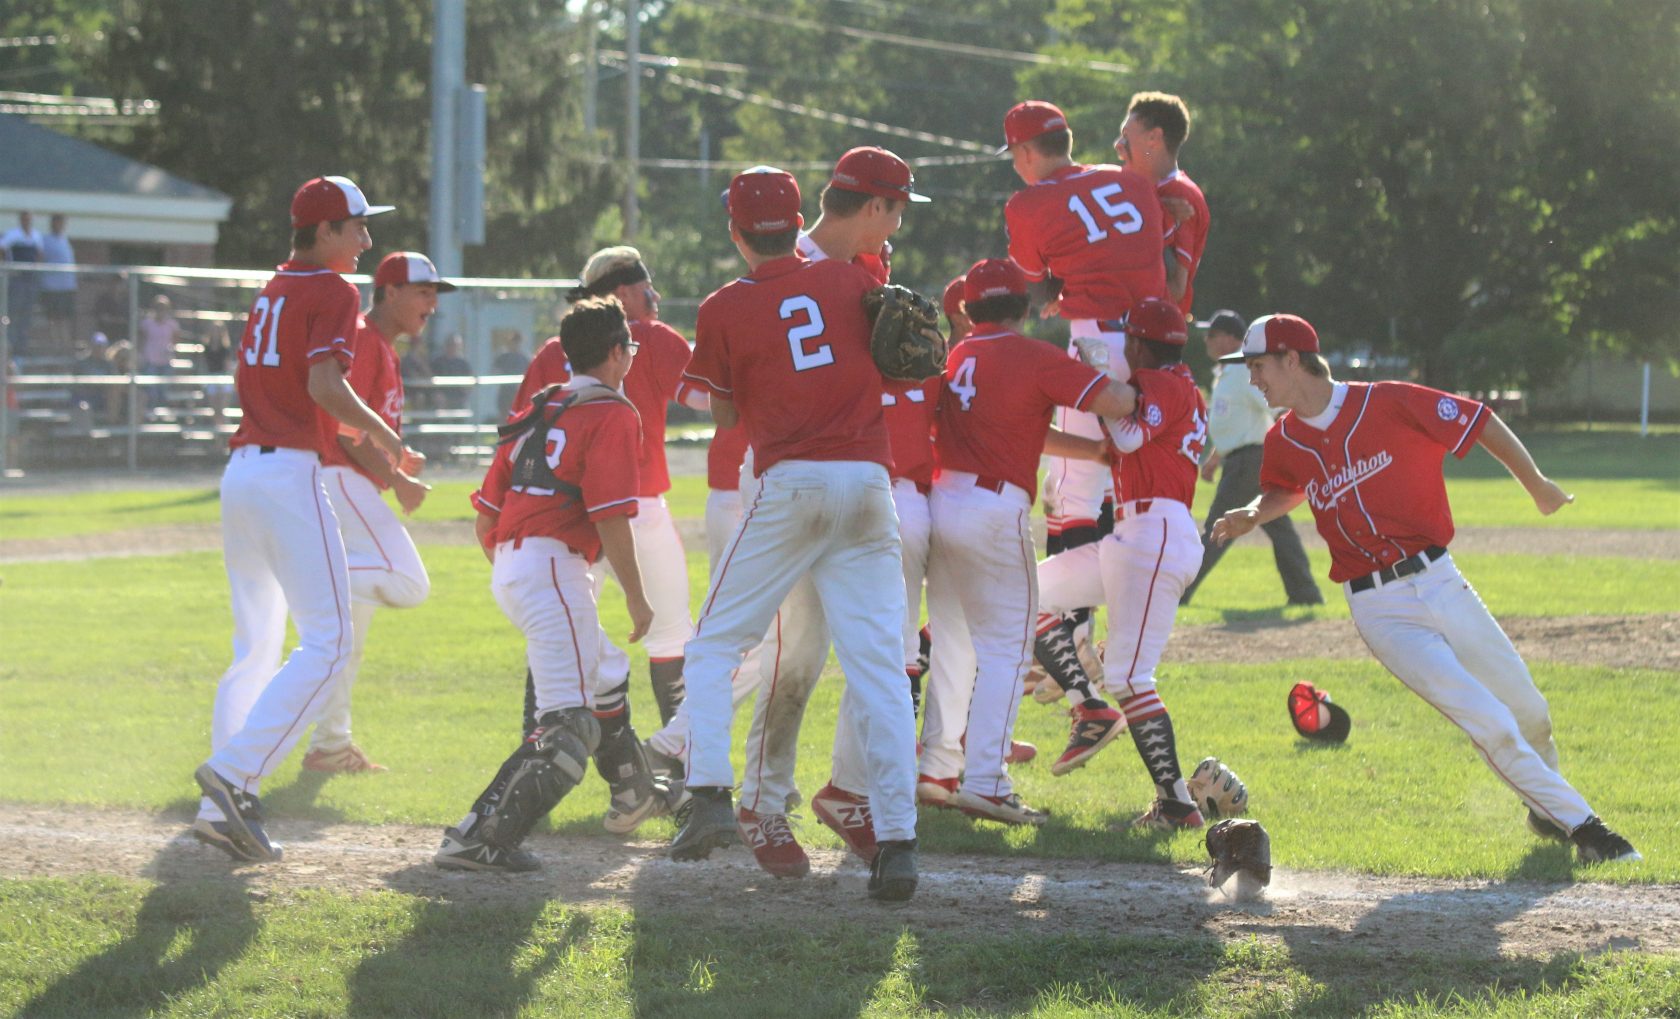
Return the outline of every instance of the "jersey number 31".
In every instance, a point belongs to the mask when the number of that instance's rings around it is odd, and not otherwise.
[[[271,303],[268,295],[262,295],[252,309],[252,321],[244,340],[242,353],[246,364],[253,367],[259,364],[266,366],[278,366],[280,362],[278,335],[280,319],[286,298],[282,296]]]

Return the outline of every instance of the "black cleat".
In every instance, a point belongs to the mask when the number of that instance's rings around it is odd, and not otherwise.
[[[918,882],[917,840],[880,840],[877,853],[872,864],[867,889],[869,897],[881,901],[900,902],[909,900],[915,892]]]
[[[740,841],[730,789],[718,787],[689,787],[690,797],[687,815],[669,847],[670,858],[679,861],[694,861],[708,858],[713,850],[723,848]]]
[[[445,830],[442,843],[434,858],[434,864],[442,869],[521,873],[533,872],[541,869],[541,865],[535,856],[522,848],[507,849],[464,836],[457,828],[451,827]]]
[[[224,815],[224,825],[220,830],[212,829],[232,846],[244,860],[255,862],[271,862],[281,860],[282,850],[270,842],[263,828],[263,820],[258,798],[241,790],[225,780],[206,763],[198,768],[193,777],[204,793]]]
[[[1602,862],[1639,861],[1642,857],[1629,841],[1607,827],[1601,819],[1594,815],[1570,832],[1570,841],[1575,844],[1578,863],[1586,864]]]
[[[283,847],[277,843],[270,843],[271,856],[255,857],[246,854],[228,835],[228,823],[224,821],[213,821],[203,818],[196,818],[190,829],[190,834],[201,843],[221,850],[238,863],[279,861],[283,855]]]

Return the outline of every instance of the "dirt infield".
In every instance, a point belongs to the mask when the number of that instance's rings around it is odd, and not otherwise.
[[[916,928],[975,937],[1014,932],[1265,939],[1391,955],[1536,956],[1627,949],[1660,952],[1680,951],[1680,886],[1435,880],[1279,870],[1261,901],[1236,905],[1207,888],[1198,871],[1162,865],[923,854],[921,887],[911,905],[888,909],[864,898],[865,869],[836,851],[814,850],[811,878],[779,882],[760,872],[745,849],[732,847],[702,864],[673,864],[655,842],[618,843],[605,837],[536,835],[526,843],[546,864],[537,875],[492,875],[440,872],[429,863],[439,835],[431,828],[318,826],[282,821],[271,826],[287,848],[284,863],[241,867],[185,835],[185,819],[132,812],[0,805],[0,876],[36,878],[107,874],[171,883],[207,881],[241,884],[256,898],[308,887],[355,893],[383,889],[443,900],[485,903],[546,897],[571,904],[616,904],[644,913],[710,910],[718,902],[753,919],[805,926],[834,922],[878,923],[883,913]],[[1562,853],[1562,847],[1536,842],[1536,853]]]

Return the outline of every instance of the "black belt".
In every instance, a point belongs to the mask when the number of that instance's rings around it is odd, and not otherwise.
[[[1422,572],[1431,563],[1440,559],[1447,553],[1447,548],[1440,546],[1430,546],[1422,551],[1399,561],[1392,566],[1355,578],[1349,582],[1350,593],[1360,593],[1393,581]]]
[[[1100,331],[1106,333],[1126,333],[1126,324],[1124,320],[1097,320],[1097,326]]]
[[[277,451],[278,447],[271,445],[263,445],[258,447],[259,454],[271,454]]]

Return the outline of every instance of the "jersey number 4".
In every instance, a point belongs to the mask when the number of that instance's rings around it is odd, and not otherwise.
[[[804,295],[787,297],[780,305],[779,316],[784,322],[803,318],[802,322],[789,328],[787,337],[795,370],[801,372],[835,363],[835,359],[831,346],[825,343],[817,346],[814,350],[807,347],[807,341],[820,337],[825,330],[825,324],[819,307],[811,297]]]
[[[1113,229],[1123,235],[1135,233],[1142,229],[1144,222],[1143,216],[1135,204],[1129,201],[1113,201],[1123,192],[1122,184],[1111,183],[1093,189],[1089,194],[1090,199],[1097,207]],[[1076,194],[1069,196],[1067,204],[1069,209],[1079,217],[1086,229],[1086,243],[1095,243],[1109,237],[1109,230],[1101,225],[1084,198]]]
[[[946,388],[958,398],[962,411],[968,411],[977,393],[977,387],[975,383],[975,375],[978,358],[971,356],[963,359],[953,376],[948,382]]]
[[[259,364],[266,366],[278,366],[280,362],[278,343],[279,324],[286,297],[281,297],[271,303],[269,296],[263,295],[257,300],[252,312],[252,322],[244,339],[242,352],[246,364],[253,367]]]

